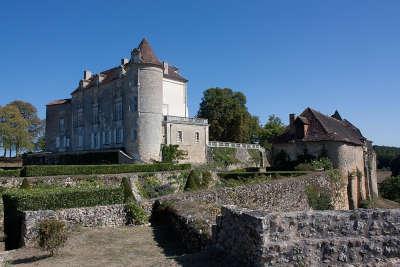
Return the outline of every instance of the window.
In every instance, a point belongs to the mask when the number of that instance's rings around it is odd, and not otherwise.
[[[92,120],[93,124],[98,124],[99,122],[99,109],[98,105],[94,105],[93,108],[92,113],[93,111],[93,118],[92,116],[93,122]]]
[[[117,101],[114,105],[114,120],[116,121],[118,121],[122,120],[123,116],[123,110],[122,101]]]
[[[83,109],[79,109],[77,113],[77,126],[83,126]]]
[[[199,143],[200,139],[200,133],[199,132],[195,132],[195,143]]]
[[[56,137],[56,148],[59,148],[60,146],[60,138],[58,137]]]
[[[116,142],[117,144],[121,144],[123,141],[123,129],[121,128],[117,128],[116,131]]]
[[[179,143],[183,142],[183,132],[181,131],[177,131],[177,142]]]
[[[98,133],[94,133],[93,136],[93,148],[98,148],[99,144],[98,143],[98,137],[99,137]]]
[[[79,135],[78,136],[78,147],[83,147],[83,138],[84,136],[83,131],[80,131]]]
[[[59,121],[59,131],[64,131],[65,127],[64,129],[64,118],[60,118]]]
[[[66,147],[68,148],[70,145],[70,139],[68,136],[66,139]]]

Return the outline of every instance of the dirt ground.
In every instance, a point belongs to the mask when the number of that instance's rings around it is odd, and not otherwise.
[[[150,266],[219,266],[215,257],[206,253],[185,254],[183,248],[168,229],[163,227],[138,226],[136,227],[104,228],[88,229],[90,228],[80,228],[71,235],[67,242],[66,246],[55,257],[48,257],[46,253],[34,248],[27,248],[11,251],[7,257],[7,262],[6,266],[139,266],[141,267]]]

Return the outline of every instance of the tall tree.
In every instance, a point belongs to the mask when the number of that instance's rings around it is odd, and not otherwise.
[[[15,105],[6,105],[0,109],[0,134],[3,143],[4,155],[6,155],[6,151],[8,150],[10,157],[12,151],[15,150],[17,156],[21,151],[22,149],[30,147],[31,143],[30,135],[28,131],[28,122],[24,119],[19,110]]]
[[[268,120],[260,132],[260,141],[261,145],[268,149],[271,148],[271,143],[274,138],[278,136],[284,132],[286,127],[283,123],[280,118],[273,114],[269,116]]]
[[[208,119],[210,126],[210,130],[209,134],[211,140],[231,142],[250,142],[252,138],[252,134],[256,131],[253,128],[257,119],[248,112],[246,105],[246,98],[244,94],[240,92],[235,92],[228,88],[220,88],[211,88],[205,91],[204,90],[202,101],[197,116]]]

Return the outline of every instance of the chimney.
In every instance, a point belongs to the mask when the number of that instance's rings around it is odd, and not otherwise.
[[[289,120],[290,126],[293,126],[294,124],[295,119],[295,117],[296,119],[295,114],[289,114]]]
[[[163,61],[163,64],[164,74],[168,75],[169,66],[167,62]]]
[[[123,66],[129,63],[129,60],[126,58],[122,58],[121,61],[121,65]]]
[[[83,80],[87,80],[91,78],[92,76],[92,72],[88,70],[84,70],[83,75]]]

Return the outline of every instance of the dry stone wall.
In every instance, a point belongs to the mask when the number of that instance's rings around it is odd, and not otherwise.
[[[29,246],[34,245],[38,232],[38,224],[45,219],[55,219],[63,221],[70,227],[77,225],[89,227],[97,227],[105,226],[112,227],[126,225],[127,223],[127,216],[123,204],[118,204],[114,205],[89,207],[54,210],[24,211],[23,213],[22,226],[21,245]]]
[[[160,200],[177,200],[200,201],[208,203],[214,203],[220,205],[235,205],[246,208],[255,209],[261,209],[269,211],[298,211],[310,209],[307,199],[306,190],[307,186],[314,185],[322,188],[329,189],[330,185],[329,178],[326,173],[321,172],[319,173],[312,173],[304,176],[288,178],[277,179],[267,183],[252,184],[229,188],[222,188],[196,192],[190,193],[183,193],[175,195],[162,197]]]
[[[282,213],[274,213],[244,209],[233,206],[224,206],[222,210],[222,215],[218,221],[216,237],[217,246],[225,253],[227,260],[238,266],[342,266],[346,264],[352,264],[358,266],[365,266],[365,264],[384,264],[400,257],[400,210],[366,210],[344,211],[309,211]]]

